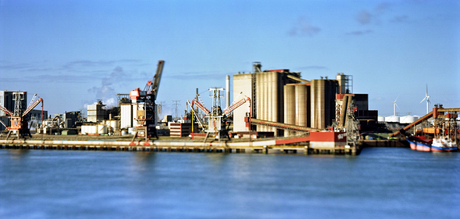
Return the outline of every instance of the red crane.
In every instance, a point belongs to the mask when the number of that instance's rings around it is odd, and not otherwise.
[[[213,100],[213,103],[217,104],[212,108],[213,113],[209,110],[201,103],[195,98],[190,105],[189,100],[188,102],[191,108],[199,123],[203,128],[203,130],[207,133],[205,139],[205,143],[210,133],[214,133],[219,140],[221,136],[228,136],[228,128],[225,124],[225,118],[232,112],[236,109],[244,104],[245,102],[250,101],[250,98],[244,95],[235,101],[222,112],[220,109],[220,100]],[[193,108],[194,104],[203,111],[208,118],[208,126],[206,131],[201,120],[198,115]],[[218,91],[222,89],[219,88],[213,88],[209,90],[217,91],[213,98],[219,97]],[[219,110],[213,110],[217,108]]]
[[[137,88],[131,91],[129,96],[133,104],[136,104],[137,108],[137,114],[134,119],[137,120],[137,126],[134,127],[136,132],[133,139],[139,136],[145,137],[147,140],[152,137],[158,138],[155,125],[156,125],[156,105],[155,101],[158,93],[161,77],[165,61],[159,60],[157,70],[153,81],[148,81],[144,89]]]
[[[12,135],[10,134],[16,135],[17,138],[25,137],[27,136],[32,137],[28,126],[28,122],[30,118],[29,113],[32,110],[40,103],[42,103],[42,118],[43,116],[43,99],[41,98],[36,99],[35,101],[33,100],[26,110],[22,111],[22,101],[24,98],[25,92],[19,91],[14,91],[13,96],[15,102],[15,106],[14,113],[4,107],[0,105],[0,109],[10,116],[11,127],[7,127],[8,132],[7,139]],[[6,126],[3,122],[2,124]]]

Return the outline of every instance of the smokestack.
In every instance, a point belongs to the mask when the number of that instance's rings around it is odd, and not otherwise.
[[[229,107],[230,105],[230,77],[228,74],[226,77],[226,107]]]

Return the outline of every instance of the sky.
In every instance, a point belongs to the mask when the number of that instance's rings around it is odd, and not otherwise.
[[[0,90],[26,90],[30,99],[34,93],[44,99],[45,109],[52,115],[69,111],[81,110],[100,99],[107,105],[116,105],[116,93],[127,93],[136,88],[143,89],[148,80],[152,80],[159,60],[166,60],[157,99],[164,104],[163,113],[174,114],[174,101],[179,101],[178,113],[185,111],[185,101],[194,99],[197,87],[207,107],[211,101],[207,89],[213,87],[225,87],[225,76],[252,71],[252,62],[262,62],[262,70],[285,69],[301,73],[303,80],[319,79],[322,75],[333,79],[338,72],[353,76],[353,93],[367,93],[369,97],[369,109],[379,111],[379,115],[386,116],[393,115],[395,99],[398,106],[396,110],[399,115],[426,115],[426,103],[422,101],[428,88],[431,104],[441,103],[446,108],[460,107],[460,2],[452,0],[397,0],[392,1],[322,0],[303,1],[277,0],[250,1],[246,0],[192,1],[169,0],[165,1],[107,0],[0,0]]]

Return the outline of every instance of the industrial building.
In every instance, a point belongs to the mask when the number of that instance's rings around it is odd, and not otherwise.
[[[87,122],[93,122],[95,123],[103,120],[107,117],[107,113],[105,109],[104,110],[105,105],[101,102],[103,101],[99,101],[95,104],[89,105],[87,105]]]
[[[11,111],[14,111],[15,103],[14,99],[13,98],[13,93],[17,91],[10,91],[2,90],[4,91],[0,91],[0,106],[2,106]],[[21,105],[23,108],[23,109],[27,108],[27,92],[25,91],[21,91],[24,92],[24,97],[21,102],[22,102]],[[2,111],[0,111],[0,116],[6,116],[6,113]]]
[[[352,94],[352,77],[339,72],[335,79],[324,78],[309,80],[301,79],[301,72],[290,72],[289,69],[266,70],[262,71],[262,65],[258,62],[253,63],[253,72],[249,73],[240,73],[233,75],[233,94],[235,99],[242,94],[251,97],[251,101],[246,103],[234,111],[233,118],[234,116],[233,126],[234,132],[241,132],[241,133],[253,131],[262,132],[272,132],[275,137],[290,136],[301,134],[311,130],[323,130],[329,127],[336,126],[341,118],[343,128],[347,106],[353,100],[356,113],[357,119],[365,120],[367,125],[370,121],[377,122],[377,111],[368,111],[368,94]],[[250,118],[252,122],[248,122]]]
[[[90,135],[97,135],[112,134],[120,130],[119,111],[120,113],[119,107],[114,107],[107,110],[105,106],[101,100],[96,103],[91,105],[87,105],[87,118],[85,122],[81,125],[81,134],[85,135],[89,134]],[[70,120],[64,117],[66,120]],[[66,117],[73,118],[68,116]]]
[[[40,121],[41,121],[43,117],[43,119],[44,121],[47,117],[48,119],[48,113],[49,112],[45,111],[44,110],[42,115],[42,110],[37,110],[33,109],[35,110],[31,110],[29,114],[30,114],[31,118],[31,120]]]
[[[23,95],[21,96],[21,100],[19,105],[22,111],[26,110],[28,106],[27,99],[27,91],[11,91],[3,90],[1,91],[0,92],[0,106],[12,112],[14,112],[15,108],[15,101],[13,95],[13,93],[17,92],[21,92]],[[0,110],[0,121],[4,124],[0,124],[0,131],[6,130],[6,129],[5,125],[9,127],[11,126],[11,121],[8,116],[4,111]],[[36,110],[32,109],[27,116],[31,116],[31,120],[35,120],[35,122],[42,119],[42,110]],[[47,118],[48,112],[47,111],[43,111],[43,118],[45,119]]]
[[[255,127],[249,127],[244,118],[247,117],[257,118],[257,119],[275,122],[284,123],[284,85],[297,82],[294,78],[300,78],[300,72],[291,72],[287,69],[272,70],[266,71],[261,71],[262,64],[258,63],[254,63],[253,73],[241,73],[233,75],[233,95],[236,100],[238,96],[243,95],[250,97],[251,101],[244,104],[237,109],[234,110],[234,122],[233,126],[234,132],[248,132],[252,130],[256,130],[260,132],[273,132],[277,136],[283,136],[284,130],[266,126],[258,125]]]

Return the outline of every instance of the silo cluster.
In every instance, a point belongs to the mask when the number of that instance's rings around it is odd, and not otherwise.
[[[332,124],[335,118],[336,104],[335,102],[336,94],[341,92],[337,89],[348,89],[346,81],[342,80],[338,84],[338,80],[333,80],[325,78],[317,79],[309,81],[301,79],[299,72],[291,72],[287,69],[271,70],[260,71],[262,65],[258,64],[254,73],[242,74],[240,73],[233,76],[234,85],[233,94],[236,96],[243,92],[243,94],[251,98],[251,109],[248,107],[241,107],[234,112],[234,132],[246,132],[251,130],[261,132],[273,132],[275,136],[289,136],[296,135],[296,132],[277,126],[276,127],[259,124],[249,127],[243,124],[244,118],[248,115],[259,120],[305,127],[320,129],[325,129]],[[340,75],[340,77],[345,77],[345,75]]]
[[[310,125],[309,121],[310,109],[309,111],[310,105],[310,86],[306,83],[298,83],[296,84],[288,84],[284,86],[284,123],[298,126],[309,127]],[[289,136],[295,135],[295,131],[287,131],[284,133],[286,137]]]
[[[280,120],[278,116],[280,113],[277,109],[278,103],[281,99],[278,94],[278,85],[279,81],[277,72],[263,72],[261,73],[256,73],[256,100],[258,100],[256,103],[257,114],[257,118],[262,120],[278,122]],[[267,131],[274,132],[275,130],[273,127],[262,126],[257,128],[258,131]]]

